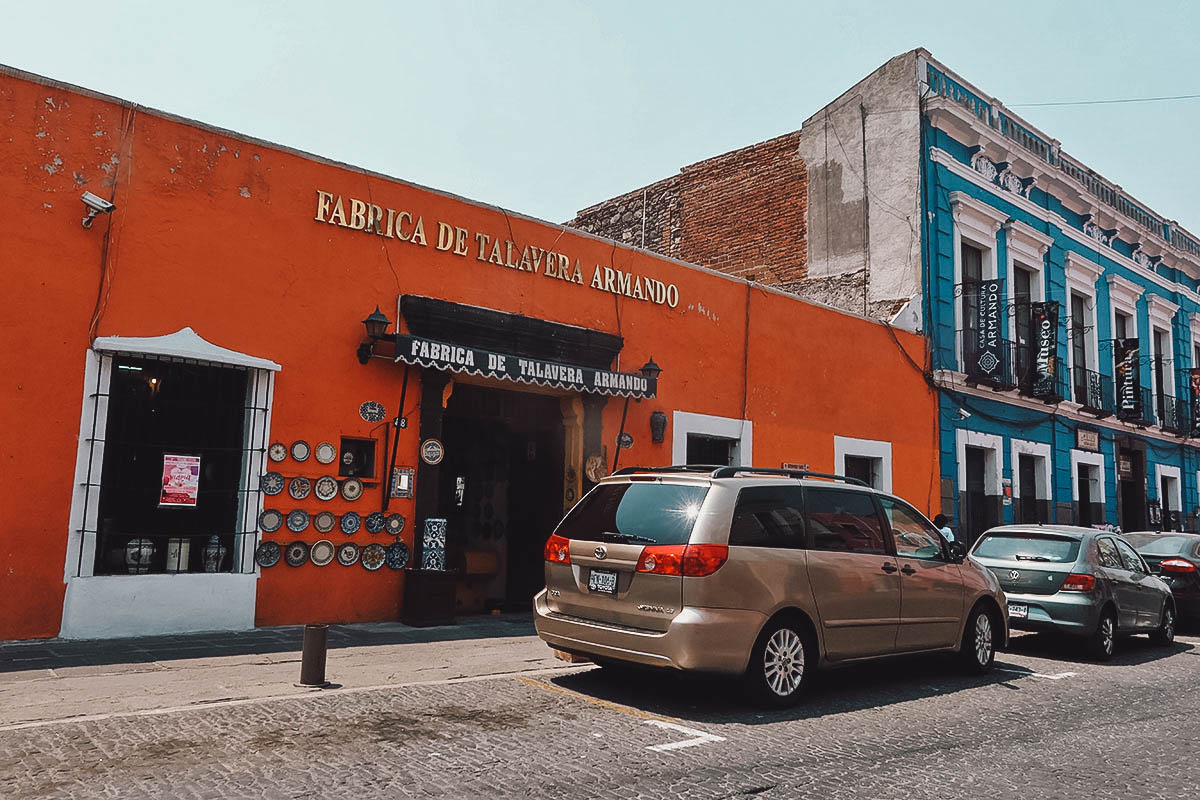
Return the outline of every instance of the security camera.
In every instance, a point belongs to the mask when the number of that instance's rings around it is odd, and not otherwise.
[[[957,413],[960,419],[965,420],[971,417],[971,413],[961,407],[957,409]]]
[[[115,207],[113,203],[99,196],[86,190],[81,197],[82,202],[87,206],[88,210],[87,214],[82,220],[83,227],[90,228],[94,217],[99,213],[110,213]]]

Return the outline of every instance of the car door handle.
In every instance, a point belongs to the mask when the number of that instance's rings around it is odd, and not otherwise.
[[[906,575],[910,575],[915,574],[916,570],[910,565],[906,565],[900,569],[901,572]]]
[[[897,571],[897,567],[893,564],[889,562],[890,563],[884,563],[881,567],[882,570],[888,573],[894,573]]]

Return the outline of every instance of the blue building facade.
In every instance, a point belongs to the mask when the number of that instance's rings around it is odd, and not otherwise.
[[[994,524],[1035,521],[1118,527],[1124,530],[1197,529],[1200,515],[1200,450],[1192,370],[1200,365],[1200,273],[1200,241],[1067,155],[1058,144],[929,58],[920,62],[923,328],[929,337],[932,373],[939,390],[942,505],[968,540]]]

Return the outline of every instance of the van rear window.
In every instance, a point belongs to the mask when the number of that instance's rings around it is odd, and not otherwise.
[[[973,554],[980,557],[1010,560],[1064,563],[1074,562],[1077,558],[1080,546],[1080,539],[1027,534],[986,534],[974,548]]]
[[[605,484],[592,489],[565,517],[556,531],[558,535],[571,539],[594,541],[627,541],[644,544],[684,544],[688,542],[695,522],[708,491],[708,486],[654,483]]]

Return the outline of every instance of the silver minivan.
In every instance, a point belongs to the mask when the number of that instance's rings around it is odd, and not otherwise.
[[[903,500],[844,477],[786,470],[694,467],[627,469],[598,483],[566,516],[545,545],[546,588],[533,600],[538,634],[555,650],[604,665],[631,664],[743,676],[753,696],[771,705],[794,703],[814,669],[896,654],[936,651],[958,652],[969,670],[987,671],[1007,638],[1006,601],[993,574],[965,558],[965,548],[947,543],[926,517]]]

